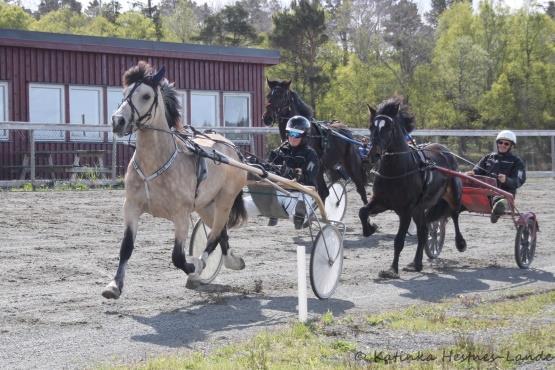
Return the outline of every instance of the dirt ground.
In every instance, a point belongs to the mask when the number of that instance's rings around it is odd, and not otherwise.
[[[224,344],[247,338],[258,331],[278,326],[296,320],[296,243],[311,244],[308,231],[297,232],[291,223],[282,221],[275,228],[267,227],[264,219],[251,220],[247,226],[230,232],[232,249],[244,258],[247,266],[243,271],[222,270],[211,286],[196,291],[187,289],[185,274],[172,266],[173,228],[171,223],[145,215],[141,220],[135,251],[130,261],[123,295],[118,301],[106,300],[99,293],[112,278],[117,266],[120,242],[123,232],[121,210],[125,194],[120,190],[93,190],[78,192],[0,192],[1,215],[0,232],[0,368],[87,368],[109,363],[132,363],[162,353],[188,352],[192,349],[208,351]],[[362,238],[357,215],[361,202],[351,188],[346,223],[344,266],[340,284],[333,298],[326,301],[318,301],[309,289],[309,316],[313,317],[330,310],[337,316],[362,312],[374,312],[420,302],[433,302],[442,298],[468,294],[492,295],[510,290],[555,287],[555,251],[553,239],[555,232],[555,181],[551,179],[530,179],[518,195],[519,209],[536,211],[540,224],[536,257],[531,270],[519,270],[514,260],[515,226],[507,219],[492,225],[487,218],[464,214],[461,218],[462,230],[468,243],[467,251],[459,254],[454,247],[454,233],[450,224],[441,258],[434,262],[426,261],[423,273],[402,272],[400,280],[377,280],[378,271],[391,264],[397,220],[393,213],[382,214],[375,219],[382,229],[370,238]],[[409,237],[401,258],[401,267],[410,262],[414,255],[416,239]],[[384,335],[382,344],[387,347],[404,345],[395,335]]]

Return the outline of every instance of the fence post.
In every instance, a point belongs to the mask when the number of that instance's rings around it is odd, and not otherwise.
[[[116,135],[113,135],[112,150],[112,160],[111,175],[112,181],[114,184],[116,180],[117,160],[117,139]]]
[[[29,134],[30,156],[30,177],[31,183],[34,188],[35,185],[36,171],[35,165],[36,161],[35,154],[35,145],[34,134],[34,130],[30,129],[32,130],[29,130]]]

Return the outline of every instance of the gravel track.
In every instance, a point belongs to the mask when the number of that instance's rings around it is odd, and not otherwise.
[[[264,218],[250,220],[247,226],[230,232],[230,242],[235,253],[244,257],[247,267],[242,271],[222,270],[212,285],[194,291],[185,288],[186,276],[172,266],[173,227],[170,222],[145,215],[141,218],[135,251],[130,261],[122,297],[115,301],[103,299],[99,293],[112,278],[117,266],[120,240],[123,234],[121,210],[125,193],[120,190],[92,190],[80,192],[0,192],[2,222],[0,226],[0,320],[0,368],[88,368],[108,363],[131,363],[159,354],[198,350],[209,351],[224,344],[247,338],[259,331],[292,322],[296,317],[296,243],[311,244],[308,232],[294,230],[292,223],[282,221],[274,228],[267,227]],[[536,258],[531,270],[519,270],[514,260],[514,227],[509,220],[501,220],[493,226],[487,218],[462,214],[461,227],[468,244],[467,252],[460,253],[455,250],[452,225],[448,224],[446,243],[440,259],[433,262],[425,260],[423,273],[401,272],[401,279],[392,281],[377,280],[378,271],[391,264],[397,217],[390,212],[377,216],[380,232],[369,238],[362,237],[357,216],[360,201],[352,188],[349,193],[349,208],[346,216],[345,257],[340,285],[332,299],[320,302],[309,291],[309,317],[331,310],[336,315],[376,312],[418,302],[433,302],[446,297],[468,294],[494,295],[509,290],[528,288],[552,288],[555,284],[555,251],[553,237],[555,230],[555,181],[551,179],[530,179],[520,192],[517,201],[521,210],[531,210],[537,213],[540,225]],[[409,236],[399,266],[407,265],[414,256],[416,239]]]

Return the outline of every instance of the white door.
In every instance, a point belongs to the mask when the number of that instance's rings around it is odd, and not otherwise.
[[[29,120],[31,123],[52,124],[61,124],[65,122],[64,111],[64,90],[62,85],[47,85],[29,84]],[[37,130],[34,137],[38,141],[65,141],[65,131]]]
[[[69,90],[70,120],[70,124],[75,125],[85,124],[90,125],[100,125],[102,114],[102,89],[97,87],[81,87],[71,86]],[[71,131],[70,135],[71,140],[80,141],[103,141],[104,133],[100,132],[82,131]]]

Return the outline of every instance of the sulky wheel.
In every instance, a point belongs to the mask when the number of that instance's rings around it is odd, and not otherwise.
[[[347,205],[347,193],[345,185],[343,182],[336,182],[328,187],[329,193],[328,197],[325,200],[325,209],[328,220],[336,221],[341,222],[345,214]]]
[[[200,258],[206,247],[207,243],[208,233],[210,232],[210,228],[200,219],[194,225],[190,241],[189,254]],[[221,248],[217,247],[210,255],[206,261],[206,265],[199,277],[196,281],[203,284],[207,284],[214,280],[220,269],[223,261]]]
[[[436,259],[440,254],[442,250],[444,244],[445,238],[445,227],[447,222],[447,218],[442,218],[438,220],[428,224],[428,237],[427,242],[425,246],[425,251],[428,258],[432,259]]]
[[[310,262],[310,277],[312,289],[315,295],[320,299],[327,299],[333,294],[337,286],[342,269],[343,255],[343,242],[342,235],[334,225],[325,225],[318,234],[313,245]]]
[[[518,266],[522,269],[528,269],[532,262],[535,254],[536,244],[536,222],[534,218],[529,218],[525,224],[518,225],[515,241],[515,259]]]

